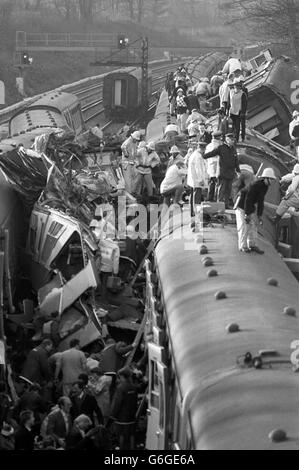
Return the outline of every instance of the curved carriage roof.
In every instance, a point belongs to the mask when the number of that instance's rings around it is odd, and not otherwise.
[[[219,274],[215,279],[207,277],[208,268],[204,268],[189,225],[185,225],[182,233],[190,238],[188,243],[183,239],[172,240],[166,236],[158,243],[155,253],[160,277],[177,376],[179,380],[182,401],[190,399],[190,416],[195,449],[279,449],[298,448],[299,440],[299,395],[298,391],[299,381],[298,375],[293,373],[290,361],[291,343],[299,337],[299,319],[283,315],[284,306],[299,307],[299,296],[298,283],[270,244],[261,240],[260,245],[266,252],[264,256],[243,254],[238,251],[236,227],[205,228],[205,242]],[[237,357],[248,352],[257,355],[259,350],[274,349],[280,354],[275,360],[280,361],[260,370],[239,368],[236,363]],[[275,428],[283,428],[291,439],[281,444],[272,444],[267,435]],[[227,334],[226,325],[237,322],[242,332],[234,334]],[[220,290],[226,292],[227,299],[216,302],[215,293]],[[279,287],[270,287],[266,280],[273,276],[279,280]],[[178,227],[173,234],[178,234]]]

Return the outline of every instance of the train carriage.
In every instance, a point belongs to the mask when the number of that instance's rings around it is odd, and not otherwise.
[[[210,227],[204,229],[204,241],[219,276],[210,277],[199,252],[201,235],[192,233],[188,223],[181,224],[181,215],[171,234],[164,234],[157,243],[153,262],[146,264],[148,325],[153,334],[153,340],[149,344],[149,391],[147,439],[146,449],[174,449],[178,450],[205,449],[297,449],[299,434],[297,411],[299,403],[297,375],[293,373],[290,359],[292,342],[299,337],[298,318],[283,313],[287,306],[299,309],[298,284],[284,262],[266,240],[260,241],[266,253],[263,257],[242,255],[237,248],[237,235],[235,227]],[[271,431],[280,428],[286,432],[290,439],[275,444],[269,437]],[[227,326],[237,323],[241,331],[229,334]],[[259,360],[248,364],[245,359],[247,352]],[[215,294],[220,291],[226,293],[226,299],[216,301]],[[278,282],[278,287],[270,285],[268,279],[274,276]]]
[[[79,99],[74,95],[67,93],[54,91],[47,93],[41,97],[24,109],[19,110],[9,121],[9,136],[14,138],[31,132],[39,135],[43,129],[54,128],[70,128],[77,136],[85,130],[85,126],[83,118]]]
[[[125,118],[136,118],[136,112],[139,112],[142,106],[142,95],[141,80],[142,74],[141,69],[126,68],[126,69],[121,70],[107,74],[104,78],[103,85],[103,103],[106,116],[122,120]],[[149,75],[148,82],[148,97],[150,98],[151,95],[152,79]]]

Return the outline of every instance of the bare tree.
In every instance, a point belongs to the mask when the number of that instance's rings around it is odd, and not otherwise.
[[[299,18],[299,4],[297,0],[236,0],[234,1],[227,1],[222,4],[222,8],[227,12],[229,17],[228,24],[242,24],[246,23],[249,28],[256,38],[265,39],[288,43],[292,54],[299,60],[298,22]]]

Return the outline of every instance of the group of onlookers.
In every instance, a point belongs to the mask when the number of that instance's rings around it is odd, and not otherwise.
[[[108,338],[104,348],[98,352],[88,355],[81,351],[79,341],[75,339],[70,341],[70,348],[65,351],[52,354],[53,344],[50,339],[43,340],[41,344],[30,351],[23,366],[22,374],[15,379],[13,395],[5,382],[0,382],[0,450],[34,450],[38,449],[51,450],[107,450],[115,448],[126,449],[134,449],[136,422],[136,415],[138,407],[138,392],[143,391],[144,381],[141,371],[125,365],[126,354],[131,351],[134,346]]]

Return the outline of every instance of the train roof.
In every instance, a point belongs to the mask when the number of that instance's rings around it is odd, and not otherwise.
[[[266,252],[264,256],[240,254],[237,247],[237,233],[235,227],[217,227],[205,229],[205,243],[218,271],[218,277],[209,278],[201,260],[194,237],[188,224],[183,227],[184,240],[179,236],[179,223],[172,234],[179,239],[170,239],[167,235],[160,240],[155,249],[156,264],[160,279],[172,352],[183,405],[189,405],[194,447],[200,449],[292,449],[298,446],[299,433],[298,408],[299,404],[298,377],[293,373],[290,361],[291,343],[299,337],[299,318],[283,315],[285,306],[299,307],[298,283],[269,242],[261,241],[261,246]],[[262,370],[240,368],[236,363],[238,357],[250,352],[255,356],[261,350],[277,350],[278,358],[269,367],[264,366]],[[291,438],[282,444],[273,444],[267,436],[274,428],[283,428]],[[229,323],[238,323],[241,329],[240,333],[228,334],[226,328]],[[274,276],[279,282],[279,287],[268,286],[267,279]],[[227,295],[227,299],[217,301],[214,294],[223,290]]]
[[[31,105],[29,105],[29,109],[46,106],[45,107],[51,106],[50,107],[58,109],[62,111],[67,108],[68,109],[71,105],[79,104],[79,100],[76,95],[69,93],[54,90],[46,93],[38,99]]]

